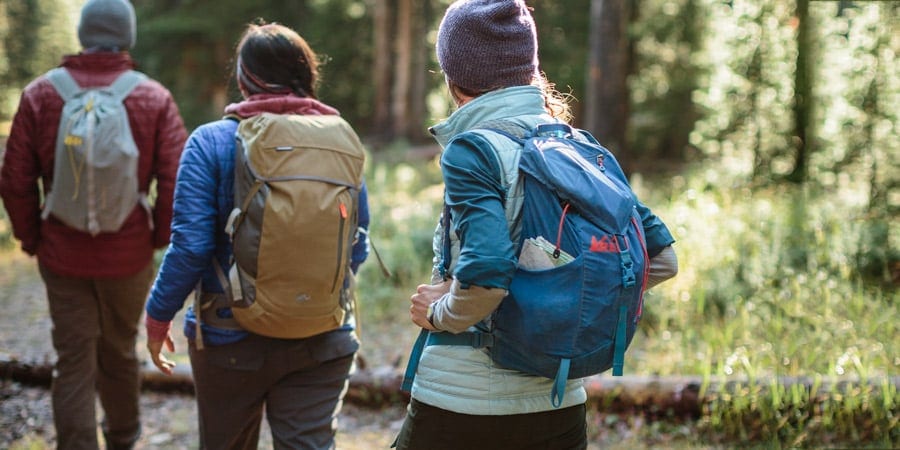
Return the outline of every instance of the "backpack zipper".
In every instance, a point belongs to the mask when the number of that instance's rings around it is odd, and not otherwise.
[[[553,257],[554,259],[558,259],[561,254],[561,241],[563,229],[564,221],[565,217],[570,206],[570,203],[566,202],[561,215],[558,230],[555,249],[554,248]]]
[[[337,287],[337,283],[341,270],[341,265],[343,261],[344,230],[346,221],[348,217],[348,211],[345,203],[341,202],[339,205],[339,209],[340,217],[338,233],[337,266],[335,267],[333,283],[331,291],[333,293]]]

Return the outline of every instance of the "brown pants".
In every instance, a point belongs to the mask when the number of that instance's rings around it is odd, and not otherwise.
[[[251,450],[257,448],[263,411],[270,427],[275,450],[292,449],[316,450],[333,449],[338,416],[347,387],[354,356],[360,344],[350,330],[340,330],[302,339],[273,339],[252,334],[239,342],[217,346],[208,345],[198,351],[193,341],[188,344],[198,406],[201,449],[222,450]]]
[[[40,273],[45,283],[53,327],[52,339],[57,355],[52,384],[52,402],[58,449],[98,450],[95,404],[97,394],[105,415],[101,425],[108,449],[131,448],[140,436],[139,397],[139,364],[135,348],[138,326],[153,275],[152,263],[131,277],[112,279],[86,279],[60,276],[41,266]]]

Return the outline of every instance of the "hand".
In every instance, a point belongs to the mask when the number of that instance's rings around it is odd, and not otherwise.
[[[161,352],[163,344],[169,352],[174,352],[174,342],[169,334],[166,334],[166,337],[164,341],[157,341],[147,340],[147,348],[154,364],[160,371],[168,375],[172,375],[175,362],[167,359]]]
[[[440,284],[430,285],[418,285],[416,294],[411,296],[410,317],[413,322],[423,328],[430,331],[438,331],[427,318],[427,312],[429,305],[437,301],[450,291],[451,279]]]

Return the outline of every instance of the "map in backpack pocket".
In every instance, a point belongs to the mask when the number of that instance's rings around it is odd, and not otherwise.
[[[555,245],[548,241],[542,236],[525,239],[522,246],[518,261],[518,267],[525,270],[537,271],[538,270],[547,270],[567,264],[573,261],[573,257],[561,249],[558,257],[553,256],[556,249]]]

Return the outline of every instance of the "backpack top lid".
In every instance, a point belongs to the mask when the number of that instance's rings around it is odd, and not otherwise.
[[[617,180],[603,173],[606,169],[604,160],[614,160],[611,154],[599,145],[574,138],[573,130],[566,123],[541,124],[534,130],[532,144],[522,155],[523,160],[520,164],[520,170],[533,177],[540,183],[552,191],[562,200],[567,202],[582,216],[609,233],[620,233],[629,226],[634,205],[633,195],[624,180]],[[590,160],[587,155],[593,156]]]

